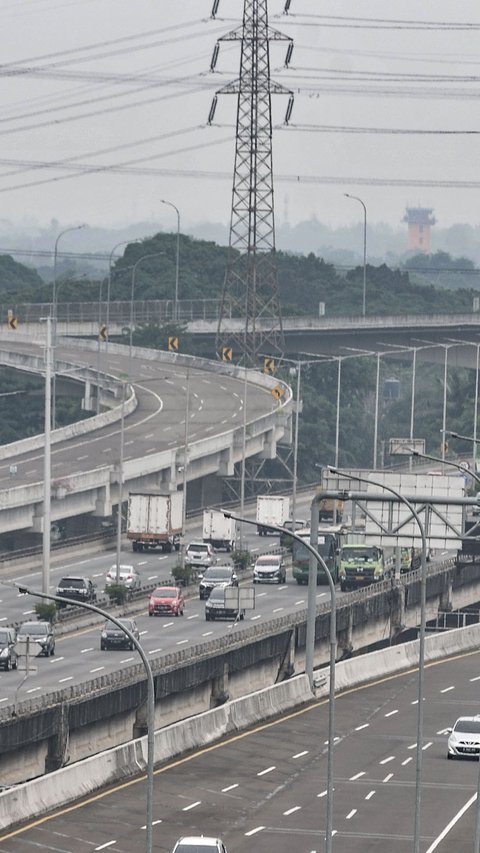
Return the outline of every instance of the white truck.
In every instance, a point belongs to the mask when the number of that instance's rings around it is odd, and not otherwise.
[[[211,544],[216,549],[224,549],[228,552],[232,551],[235,547],[236,529],[236,524],[234,520],[230,518],[226,518],[222,512],[215,510],[205,510],[203,514],[203,541]]]
[[[283,527],[285,521],[289,519],[290,515],[290,500],[288,496],[269,496],[259,496],[257,500],[256,518],[257,528],[258,535],[267,535],[270,531],[263,525],[272,524]]]
[[[165,552],[170,553],[174,548],[178,551],[180,547],[180,537],[182,533],[183,507],[183,492],[176,492],[166,494],[145,491],[129,493],[127,527],[127,536],[132,542],[133,551],[141,551],[159,547]]]

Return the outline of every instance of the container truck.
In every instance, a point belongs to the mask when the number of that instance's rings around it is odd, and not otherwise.
[[[384,550],[380,547],[363,544],[346,544],[341,548],[339,574],[341,590],[345,591],[376,583],[385,580],[386,574]]]
[[[257,497],[256,519],[257,527],[257,531],[259,535],[268,535],[270,531],[263,525],[272,524],[283,527],[284,523],[290,517],[290,500],[288,496],[276,496],[266,495]]]
[[[236,529],[236,524],[234,519],[228,518],[222,512],[215,510],[205,510],[203,514],[203,541],[211,544],[216,549],[224,549],[228,552],[232,551],[235,547]]]
[[[182,533],[183,507],[183,492],[176,492],[165,494],[154,492],[135,492],[129,494],[127,526],[127,536],[132,542],[133,551],[141,551],[159,547],[165,552],[170,553],[174,548],[178,551],[180,547],[180,537]]]

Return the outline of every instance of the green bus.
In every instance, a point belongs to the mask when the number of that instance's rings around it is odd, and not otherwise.
[[[319,554],[323,559],[329,570],[335,583],[338,581],[339,562],[338,558],[343,530],[343,525],[320,526],[318,530],[318,542],[317,549]],[[299,585],[308,583],[310,555],[308,548],[296,539],[294,538],[292,552],[292,575]],[[321,565],[317,565],[317,585],[328,583],[326,572]],[[310,529],[298,530],[296,534],[306,541],[310,543]]]

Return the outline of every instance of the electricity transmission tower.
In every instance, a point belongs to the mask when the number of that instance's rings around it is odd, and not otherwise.
[[[219,94],[237,94],[236,142],[229,249],[217,331],[217,352],[228,346],[245,366],[255,365],[260,352],[282,353],[284,344],[281,313],[278,292],[275,246],[271,94],[288,94],[289,98],[285,120],[287,124],[293,108],[293,93],[270,79],[269,41],[288,40],[285,67],[289,63],[293,48],[292,40],[268,25],[267,0],[244,0],[243,20],[241,25],[220,38],[215,47],[211,63],[211,71],[215,69],[221,41],[239,41],[241,45],[240,77],[217,91],[212,102],[208,122],[212,124]],[[242,325],[235,333],[225,328],[229,318],[242,318]],[[216,15],[220,0],[214,0],[212,18]]]

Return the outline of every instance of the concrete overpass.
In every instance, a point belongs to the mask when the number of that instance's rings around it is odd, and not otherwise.
[[[98,374],[97,343],[62,339],[56,349],[59,375],[72,376],[83,386],[83,400],[86,408],[95,408],[96,387],[99,382],[102,413],[52,433],[52,521],[87,515],[99,519],[111,516],[112,506],[118,502],[123,385],[126,381],[129,388],[123,408],[125,447],[123,471],[126,491],[145,487],[176,490],[183,482],[185,460],[187,465],[188,503],[199,506],[219,502],[221,495],[221,477],[232,475],[235,463],[242,457],[245,417],[245,451],[247,456],[259,455],[265,458],[275,458],[277,442],[289,434],[291,393],[288,386],[281,386],[284,393],[278,403],[271,391],[279,382],[254,371],[249,372],[246,383],[243,369],[223,363],[148,349],[133,348],[130,360],[128,347],[110,344],[108,372]],[[0,447],[0,533],[21,531],[21,544],[34,544],[28,534],[41,534],[43,521],[43,435]],[[43,340],[4,333],[0,338],[0,363],[30,372],[43,373]],[[188,426],[186,420],[187,384],[189,388]],[[189,450],[185,459],[185,442]]]

